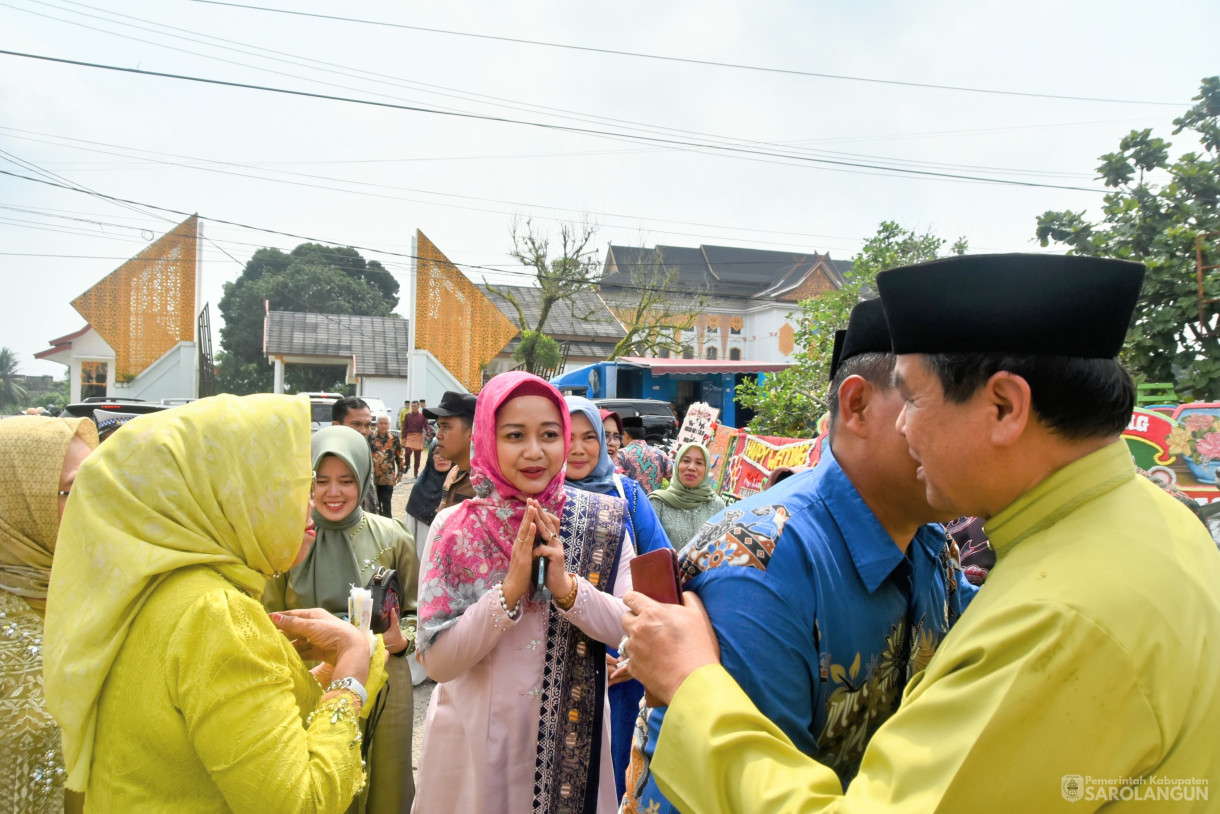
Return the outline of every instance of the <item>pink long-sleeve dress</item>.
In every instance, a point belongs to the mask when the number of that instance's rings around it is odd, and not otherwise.
[[[529,814],[533,808],[547,640],[549,604],[524,603],[516,621],[507,616],[495,591],[488,590],[416,657],[436,684],[427,713],[413,814],[448,814],[452,812],[479,812],[483,814]],[[558,613],[595,641],[616,647],[623,635],[622,617],[627,609],[620,597],[631,589],[629,562],[636,554],[629,533],[623,532],[612,594],[601,591],[582,576],[573,608]],[[601,729],[596,812],[606,814],[618,810],[611,757],[609,712],[603,687],[601,702]],[[430,550],[452,508],[438,514],[425,547],[425,574],[431,569]]]

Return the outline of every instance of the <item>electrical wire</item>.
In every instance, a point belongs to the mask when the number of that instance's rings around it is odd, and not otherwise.
[[[0,49],[0,54],[22,58],[103,70],[308,98],[436,115],[485,121],[572,133],[621,139],[681,148],[702,148],[720,154],[746,155],[782,158],[813,164],[871,170],[882,173],[1027,187],[1055,189],[1105,194],[1103,189],[932,171],[915,168],[891,167],[861,162],[785,154],[730,145],[684,142],[679,140],[631,133],[620,133],[473,113],[451,111],[365,99],[347,97],[172,73],[145,70]]]
[[[430,33],[544,47],[687,64],[814,78],[970,93],[1116,104],[1169,106],[1184,107],[1184,103],[1040,93],[968,87],[797,70],[672,56],[516,38],[361,19],[284,9],[272,8],[212,0],[191,0],[204,4],[401,29]]]
[[[27,176],[0,168],[0,174],[32,182],[88,195],[112,202],[144,207],[185,217],[194,214],[206,221],[310,242],[348,248],[408,260],[430,260],[410,253],[372,247],[304,235],[297,233],[252,225],[230,220],[190,213],[149,203],[141,202],[80,188],[41,178]],[[558,275],[549,275],[536,270],[513,272],[489,266],[454,262],[460,269],[477,269],[497,275],[524,277],[532,280],[549,279],[558,279]],[[625,290],[675,293],[668,287],[630,284],[621,285],[615,284],[616,289]],[[653,264],[634,264],[651,268]],[[810,258],[817,253],[804,253]]]
[[[566,119],[605,122],[620,126],[627,125],[632,129],[643,129],[649,132],[664,132],[715,139],[729,143],[800,150],[800,142],[779,143],[771,141],[725,137],[709,133],[645,123],[517,101],[414,81],[285,52],[205,34],[197,35],[226,45],[215,45],[192,36],[171,34],[141,25],[114,20],[52,4],[43,0],[25,0],[41,6],[179,39],[303,67],[362,78],[372,77],[373,81],[400,87],[425,88],[424,92],[479,102],[487,99],[490,104],[516,110],[527,110]],[[805,152],[817,153],[947,168],[996,171],[1023,174],[1068,177],[1090,177],[1082,173],[1061,173],[971,165],[957,165],[944,163],[915,161],[834,151],[809,150]],[[186,29],[89,5],[75,0],[59,0],[67,5],[76,6],[127,20],[135,20],[172,31],[187,32]],[[215,59],[211,56],[151,41],[134,38],[138,41],[180,52]],[[118,36],[127,36],[86,25],[84,27]],[[219,61],[262,70],[253,66],[228,60]],[[294,74],[272,71],[276,74],[302,78]],[[402,99],[384,94],[376,94],[387,98]],[[47,17],[60,22],[70,22],[59,18]],[[428,88],[438,88],[448,93],[441,93]],[[347,86],[324,83],[347,89],[352,89]],[[0,3],[11,8],[18,8],[5,3]],[[267,57],[262,54],[279,55]]]
[[[215,160],[160,151],[145,150],[89,140],[42,133],[35,133],[54,139],[82,144],[94,145],[94,148],[58,144],[54,142],[20,136],[9,137],[107,155],[136,158],[143,162],[201,170],[279,183],[289,183],[326,190],[433,205],[449,206],[460,209],[498,214],[515,214],[511,211],[494,210],[387,195],[368,193],[257,175],[146,157],[142,155],[133,156],[95,148],[102,146],[139,154],[145,153],[231,167],[258,169],[250,164]],[[398,191],[500,204],[510,206],[585,214],[580,210],[521,201],[513,201],[368,182],[313,174],[272,169],[268,171],[307,178]],[[637,225],[640,221],[700,227],[727,231],[782,235],[806,238],[854,240],[846,236],[729,226],[700,222],[691,222],[610,212],[598,212],[599,217],[622,218],[632,222],[629,226]],[[23,133],[34,132],[0,126],[0,131]],[[699,236],[676,232],[669,232],[686,236]]]

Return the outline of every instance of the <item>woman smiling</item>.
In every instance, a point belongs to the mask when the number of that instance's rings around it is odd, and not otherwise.
[[[634,555],[623,501],[564,487],[564,466],[570,440],[568,411],[558,391],[535,375],[509,372],[493,378],[479,395],[475,415],[471,481],[477,496],[437,514],[428,543],[420,594],[419,661],[438,683],[431,700],[419,766],[422,781],[414,810],[419,814],[460,811],[511,814],[568,811],[609,813],[617,810],[605,697],[605,645],[621,640],[622,594],[631,589],[628,563]],[[532,591],[531,572],[538,557],[547,560],[544,585]]]
[[[577,489],[620,498],[626,502],[628,516],[637,554],[643,554],[659,548],[671,548],[671,543],[642,487],[632,478],[616,473],[609,447],[607,430],[614,425],[593,402],[582,397],[570,396],[564,398],[570,412],[571,439],[566,468],[568,484]],[[625,790],[625,776],[630,758],[631,743],[644,687],[638,682],[623,676],[612,680],[609,695],[612,723],[612,744],[617,794],[621,798]],[[609,648],[607,665],[612,669],[618,660],[617,650]]]
[[[665,531],[676,547],[681,548],[698,532],[709,518],[725,508],[724,502],[707,483],[710,458],[710,451],[702,444],[691,442],[679,447],[674,476],[667,488],[652,493],[649,498]]]
[[[371,485],[372,458],[367,438],[347,426],[329,426],[312,435],[311,454],[316,481],[313,517],[318,539],[301,562],[268,583],[262,599],[270,611],[320,607],[333,614],[346,615],[351,586],[366,586],[379,565],[397,570],[403,592],[402,605],[408,607],[417,572],[414,541],[402,522],[363,511],[361,504]],[[384,635],[385,648],[393,657],[386,664],[390,679],[375,733],[364,733],[372,739],[368,751],[369,782],[366,792],[355,800],[352,811],[373,813],[402,811],[411,804],[414,792],[411,758],[413,714],[412,682],[407,658],[411,633],[392,623]]]

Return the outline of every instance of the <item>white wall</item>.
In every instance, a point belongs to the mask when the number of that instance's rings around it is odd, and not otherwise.
[[[129,383],[109,383],[110,395],[116,398],[134,398],[156,402],[166,398],[194,398],[198,396],[196,374],[197,348],[195,342],[179,342],[178,344],[143,371]]]
[[[399,396],[396,402],[396,409],[401,407],[404,397],[411,400],[426,399],[430,407],[438,405],[445,391],[469,392],[466,386],[452,375],[436,357],[427,350],[416,349],[412,354],[409,364],[410,377],[409,395]]]
[[[411,399],[408,379],[404,377],[361,377],[356,395],[380,398],[384,402],[389,413],[393,425],[405,399]]]
[[[107,379],[107,395],[112,396],[114,392],[115,352],[94,329],[90,329],[81,336],[72,340],[71,349],[65,354],[69,368],[68,375],[70,386],[70,402],[79,402],[81,398],[81,363],[85,361],[104,361],[108,364]],[[50,361],[65,361],[62,357],[48,360]]]
[[[744,316],[743,335],[746,340],[743,350],[743,358],[753,361],[772,362],[789,362],[793,359],[779,351],[779,331],[786,321],[796,329],[795,317],[800,313],[799,305],[795,303],[778,303],[747,312]]]

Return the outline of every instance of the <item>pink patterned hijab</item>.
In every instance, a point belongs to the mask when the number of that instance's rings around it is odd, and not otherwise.
[[[567,405],[558,390],[537,376],[520,371],[495,376],[480,392],[476,406],[472,438],[471,480],[476,496],[461,503],[445,517],[438,519],[427,562],[422,564],[423,574],[419,596],[419,632],[417,646],[423,652],[439,633],[455,623],[469,605],[473,604],[505,576],[517,530],[526,512],[525,498],[532,497],[551,513],[561,515],[565,500],[563,467],[538,495],[524,495],[503,476],[498,461],[496,422],[498,412],[512,399],[527,396],[542,396],[553,403],[562,424],[563,456],[566,461],[570,439],[570,419]]]

